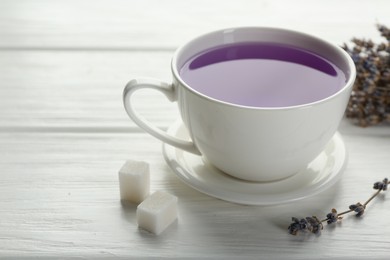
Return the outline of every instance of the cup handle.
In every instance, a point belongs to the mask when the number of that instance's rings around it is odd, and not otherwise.
[[[199,155],[201,154],[198,149],[192,141],[186,141],[175,137],[170,135],[153,125],[136,112],[131,102],[131,97],[137,90],[146,88],[155,90],[159,91],[165,95],[171,102],[176,101],[176,97],[173,85],[162,82],[156,80],[146,79],[134,79],[129,82],[124,89],[123,94],[123,101],[125,109],[129,117],[140,127],[153,136],[162,141],[168,144],[191,153]]]

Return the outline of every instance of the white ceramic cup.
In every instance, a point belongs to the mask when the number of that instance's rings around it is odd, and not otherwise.
[[[290,176],[304,168],[314,159],[318,156],[335,133],[344,114],[356,74],[355,66],[349,55],[339,47],[323,40],[303,33],[283,29],[255,27],[243,27],[216,31],[197,37],[178,49],[173,56],[171,66],[173,82],[168,83],[147,79],[135,79],[130,81],[124,89],[123,98],[125,109],[132,120],[147,132],[164,142],[183,150],[203,156],[210,163],[224,172],[237,178],[252,181],[276,181]],[[242,42],[267,42],[289,44],[318,54],[324,57],[343,71],[347,78],[345,85],[336,93],[318,101],[286,107],[250,107],[232,104],[212,98],[200,93],[184,82],[179,73],[184,63],[197,54],[205,50],[227,44]],[[133,109],[131,97],[136,90],[148,88],[160,91],[171,101],[176,101],[183,121],[192,140],[181,140],[172,136],[152,125],[143,118]]]

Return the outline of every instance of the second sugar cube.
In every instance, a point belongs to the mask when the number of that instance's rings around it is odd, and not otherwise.
[[[143,201],[137,208],[137,220],[139,227],[158,235],[177,219],[177,197],[170,194],[166,192],[161,191],[157,191]]]

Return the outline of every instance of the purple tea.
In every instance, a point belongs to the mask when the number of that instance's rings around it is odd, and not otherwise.
[[[258,107],[285,107],[309,103],[323,99],[339,91],[345,84],[347,79],[345,74],[336,66],[324,58],[307,50],[288,45],[271,43],[241,43],[237,44],[226,45],[204,51],[187,61],[181,69],[180,74],[183,80],[193,89],[209,97],[226,102],[245,106]]]

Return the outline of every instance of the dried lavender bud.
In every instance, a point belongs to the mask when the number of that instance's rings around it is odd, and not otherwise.
[[[382,25],[378,25],[378,29],[381,33],[381,36],[385,37],[389,42],[390,40],[390,29],[389,29],[386,27]]]
[[[293,235],[295,235],[300,231],[304,231],[308,230],[309,226],[309,223],[304,219],[299,220],[298,218],[292,217],[292,219],[293,223],[290,224],[288,228],[289,233]]]
[[[387,190],[388,183],[388,179],[386,177],[383,181],[374,183],[374,184],[373,188],[379,190]]]
[[[324,228],[321,222],[316,216],[311,216],[313,217],[306,217],[307,222],[310,224],[309,229],[312,233],[317,233]]]
[[[333,208],[331,212],[327,214],[326,218],[327,224],[329,224],[337,222],[337,220],[341,219],[341,216],[339,219],[337,212],[337,210]]]
[[[358,203],[350,205],[349,208],[349,209],[354,211],[358,214],[355,215],[359,217],[362,215],[363,215],[365,208],[364,204],[363,206],[359,201]]]

